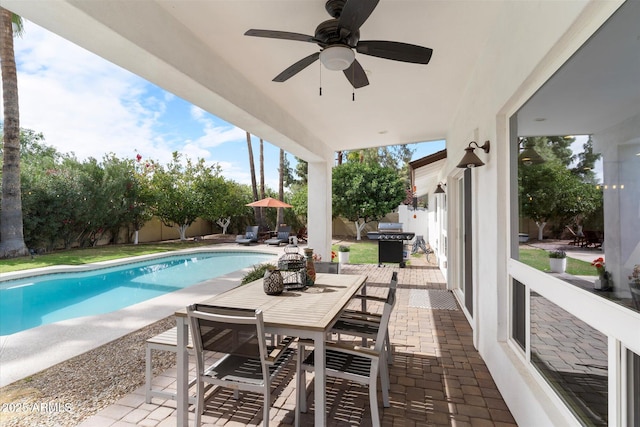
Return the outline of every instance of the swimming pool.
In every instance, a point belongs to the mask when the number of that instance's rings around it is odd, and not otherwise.
[[[274,255],[256,252],[202,252],[167,256],[150,260],[80,272],[48,274],[0,282],[0,336],[8,335],[38,326],[84,316],[107,313],[235,271],[274,259]]]

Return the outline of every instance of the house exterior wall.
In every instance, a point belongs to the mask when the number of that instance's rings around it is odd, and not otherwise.
[[[476,70],[474,81],[469,84],[466,95],[446,136],[448,155],[447,163],[443,170],[443,178],[448,179],[448,189],[452,187],[451,179],[459,174],[456,165],[469,141],[476,140],[480,145],[486,140],[492,141],[489,154],[475,150],[486,166],[472,170],[473,271],[475,315],[470,319],[477,347],[517,422],[520,426],[563,425],[580,425],[575,418],[509,341],[510,291],[510,276],[534,278],[535,273],[510,260],[510,223],[511,219],[509,149],[509,119],[527,100],[604,22],[621,5],[621,1],[602,2],[592,1],[558,2],[532,1],[525,4],[518,2],[518,15],[507,6],[494,26],[494,34],[487,45],[483,61]],[[571,290],[554,288],[551,282],[544,290],[553,302],[583,319],[590,320],[589,311],[594,302],[587,297],[579,308],[567,307],[567,301],[575,301],[576,296]],[[630,320],[612,308],[612,316],[618,318],[597,328],[632,345],[637,345],[633,336],[622,337],[615,329]],[[448,190],[449,233],[448,256],[457,252],[454,230],[455,206]],[[448,286],[453,289],[459,286],[457,276],[451,273],[454,261],[449,258]],[[526,23],[518,20],[523,6],[530,8]],[[609,419],[612,426],[620,421],[613,413]],[[429,189],[416,189],[420,193]]]

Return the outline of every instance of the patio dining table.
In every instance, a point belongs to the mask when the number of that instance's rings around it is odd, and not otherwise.
[[[325,338],[342,310],[359,290],[366,286],[367,275],[327,274],[318,273],[314,285],[303,290],[286,291],[276,297],[264,294],[262,278],[197,303],[237,308],[262,309],[266,333],[312,339],[315,346],[315,381],[314,385],[315,411],[315,426],[326,426],[326,411],[318,408],[326,408]],[[188,426],[188,381],[188,359],[187,344],[189,331],[186,308],[175,312],[178,333],[177,341],[177,426]]]

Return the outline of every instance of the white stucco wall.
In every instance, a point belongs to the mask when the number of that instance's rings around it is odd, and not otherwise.
[[[604,246],[606,250],[606,268],[613,275],[615,296],[630,298],[630,292],[626,284],[634,265],[640,263],[640,200],[640,155],[640,113],[599,134],[593,136],[594,150],[603,154],[604,202],[605,239]]]
[[[446,175],[450,177],[457,173],[455,166],[463,154],[463,150],[472,139],[481,144],[486,140],[491,140],[491,152],[486,154],[480,150],[475,151],[487,166],[472,170],[473,197],[474,259],[475,315],[473,320],[478,348],[503,396],[520,426],[571,425],[576,422],[556,399],[547,395],[536,382],[526,365],[508,345],[505,339],[508,335],[509,285],[506,274],[509,242],[509,214],[508,119],[586,40],[622,2],[572,1],[568,2],[530,1],[514,3],[512,7],[506,7],[498,21],[493,23],[494,32],[483,55],[484,60],[475,71],[475,78],[467,88],[465,97],[446,137],[448,148]],[[449,254],[456,252],[454,238],[449,239]],[[522,8],[528,8],[526,23],[517,18],[522,15]],[[450,199],[448,209],[456,209]]]

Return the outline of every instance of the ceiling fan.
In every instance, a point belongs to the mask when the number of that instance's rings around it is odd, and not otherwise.
[[[276,82],[284,82],[298,73],[319,59],[324,66],[331,70],[342,70],[347,78],[354,88],[360,88],[370,84],[363,68],[355,57],[355,52],[363,54],[397,61],[420,64],[428,64],[434,51],[430,48],[400,42],[371,40],[361,42],[359,29],[369,17],[377,5],[379,0],[326,0],[325,9],[334,18],[323,22],[317,27],[313,36],[297,33],[273,30],[250,29],[244,35],[315,43],[321,47],[321,51],[313,53],[290,66],[272,80]]]

